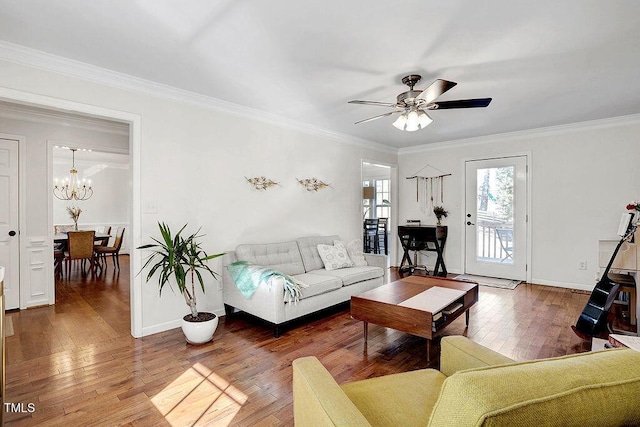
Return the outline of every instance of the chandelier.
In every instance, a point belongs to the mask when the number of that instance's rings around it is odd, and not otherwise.
[[[55,179],[54,184],[53,193],[55,197],[61,200],[87,200],[93,195],[93,191],[90,180],[84,180],[80,181],[78,177],[78,172],[75,166],[75,156],[76,148],[69,148],[72,152],[72,167],[69,173],[69,177],[64,179],[59,185],[58,179]]]
[[[433,120],[421,109],[419,109],[414,106],[408,108],[393,122],[393,126],[400,130],[409,131],[416,131],[424,128],[430,124]]]

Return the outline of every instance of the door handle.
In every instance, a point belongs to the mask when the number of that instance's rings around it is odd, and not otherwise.
[[[12,237],[16,235],[16,231],[12,230],[7,234]]]
[[[469,225],[474,225],[476,224],[469,222],[471,221],[467,221],[466,224],[466,225],[471,226]]]

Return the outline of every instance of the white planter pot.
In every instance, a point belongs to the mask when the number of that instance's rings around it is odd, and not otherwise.
[[[192,317],[188,315],[183,318],[181,323],[182,329],[187,341],[191,344],[203,344],[212,340],[215,331],[218,325],[219,320],[217,316],[210,320],[202,322],[193,322],[185,320],[186,317]]]

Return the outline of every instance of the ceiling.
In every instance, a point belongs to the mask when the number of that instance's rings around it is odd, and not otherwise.
[[[182,2],[169,0],[67,0],[59,2],[43,0],[0,0],[0,40],[39,50],[259,110],[339,134],[344,134],[396,148],[615,117],[640,113],[640,2],[635,0],[542,0],[525,2],[505,0],[416,0],[399,2],[371,0],[301,2],[292,0],[193,0]],[[397,94],[405,90],[400,78],[409,73],[420,73],[424,79],[415,87],[421,90],[438,77],[459,83],[439,100],[493,97],[488,108],[432,111],[433,124],[415,133],[395,130],[390,117],[354,126],[356,121],[389,111],[383,107],[346,104],[352,98],[393,102]]]

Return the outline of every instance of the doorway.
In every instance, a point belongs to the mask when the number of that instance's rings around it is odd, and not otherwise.
[[[475,275],[520,280],[527,280],[528,240],[528,199],[527,156],[517,156],[465,161],[465,273]]]
[[[397,219],[393,208],[396,204],[397,192],[397,166],[371,160],[362,160],[362,202],[361,206],[363,237],[363,251],[387,255],[389,261],[394,258],[397,249],[395,242]]]
[[[127,124],[129,128],[128,134],[130,162],[130,178],[128,195],[130,210],[131,247],[136,247],[141,244],[140,230],[141,226],[140,190],[141,174],[141,116],[137,114],[41,95],[4,88],[0,88],[0,102],[34,107],[50,111],[61,111],[84,117],[88,117]],[[52,245],[48,244],[53,234],[53,224],[49,224],[49,235],[41,223],[30,226],[27,222],[25,195],[27,190],[20,185],[20,224],[22,228],[20,255],[21,271],[31,273],[30,266],[24,263],[30,256],[30,245],[41,252],[42,276],[46,278],[37,283],[51,289],[53,285],[53,266],[48,267],[48,261],[53,255]],[[131,334],[135,337],[143,336],[142,313],[142,279],[132,272],[139,271],[142,264],[141,255],[136,251],[131,251],[130,259],[130,290]],[[23,157],[23,139],[20,145],[20,177],[23,177],[26,154]],[[25,281],[29,286],[33,274],[21,274],[21,288]],[[48,212],[52,212],[52,207],[49,203]],[[52,161],[50,152],[47,162]],[[53,182],[49,182],[50,188],[53,188]],[[29,234],[24,233],[25,226]]]

